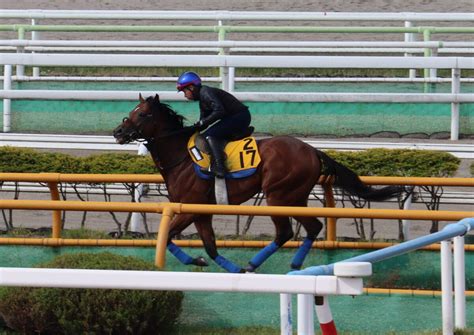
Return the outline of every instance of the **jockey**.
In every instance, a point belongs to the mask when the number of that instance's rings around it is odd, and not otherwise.
[[[211,170],[217,178],[224,178],[226,171],[225,165],[224,142],[228,141],[232,138],[243,136],[250,124],[251,116],[247,106],[243,105],[239,100],[229,93],[221,89],[202,85],[200,76],[193,72],[185,72],[177,79],[177,91],[183,91],[185,96],[188,100],[199,101],[200,113],[199,121],[193,125],[200,131],[206,129],[203,134],[211,150],[212,159]]]

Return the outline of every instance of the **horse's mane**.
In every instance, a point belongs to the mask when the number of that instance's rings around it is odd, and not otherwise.
[[[174,129],[180,129],[184,127],[184,120],[186,120],[186,118],[173,110],[171,108],[168,104],[163,103],[159,102],[156,105],[154,98],[150,96],[146,100],[146,102],[150,104],[153,113],[156,111],[162,113],[166,115],[168,120],[170,123],[170,127]]]

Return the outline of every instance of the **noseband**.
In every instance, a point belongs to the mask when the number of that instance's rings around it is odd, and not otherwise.
[[[132,127],[130,127],[131,131],[126,135],[126,142],[129,143],[134,141],[141,142],[153,140],[153,138],[146,138],[142,133],[141,127],[143,123],[143,121],[137,124],[133,123],[128,117],[124,117],[122,121],[122,123],[129,121],[130,124],[132,124]],[[153,115],[149,114],[149,116],[142,117],[143,119],[147,118]]]

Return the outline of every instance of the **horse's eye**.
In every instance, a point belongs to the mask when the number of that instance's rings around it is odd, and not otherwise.
[[[122,121],[123,124],[125,122],[128,121],[129,118],[128,117],[124,117]]]
[[[152,115],[148,113],[141,112],[140,114],[139,112],[139,117],[146,118],[144,117],[149,117]]]

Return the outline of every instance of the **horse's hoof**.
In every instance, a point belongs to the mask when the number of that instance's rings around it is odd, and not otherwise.
[[[253,265],[249,264],[249,265],[244,268],[246,269],[243,269],[245,273],[255,273],[256,268]]]
[[[293,269],[294,271],[297,270],[301,270],[301,267],[303,266],[299,266],[297,265],[291,264],[290,266],[292,271]]]
[[[204,267],[209,266],[209,264],[206,260],[206,259],[201,256],[198,257],[193,259],[192,264],[198,266]]]

